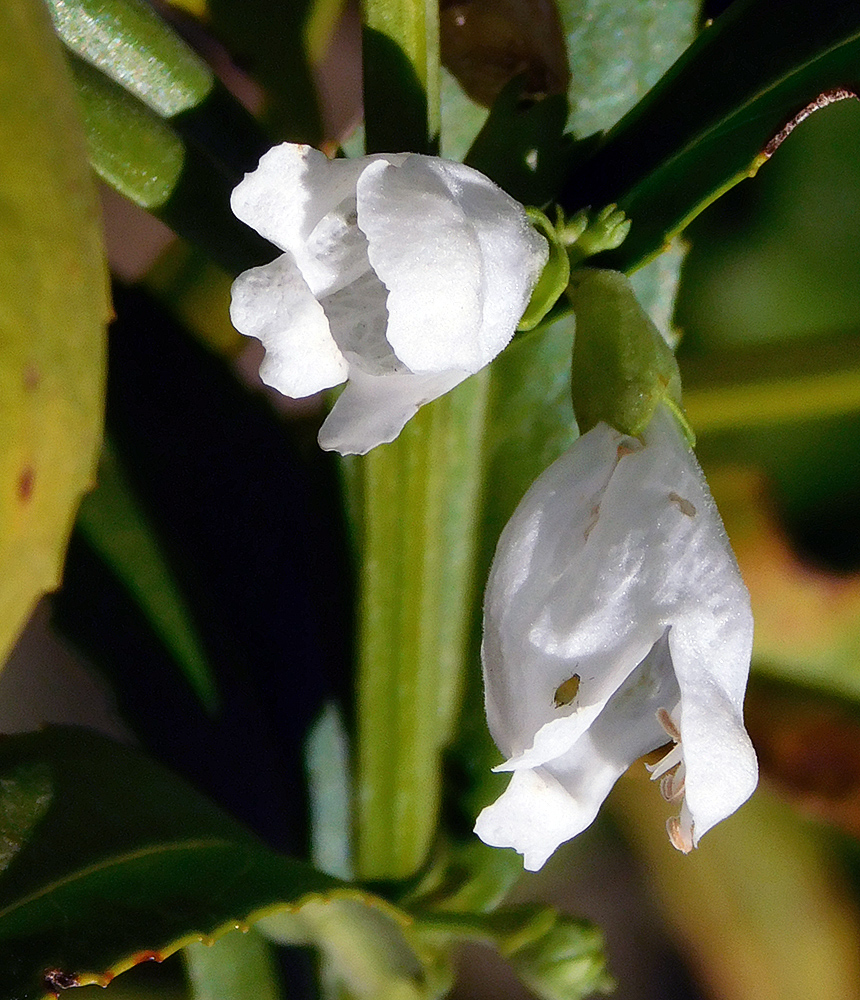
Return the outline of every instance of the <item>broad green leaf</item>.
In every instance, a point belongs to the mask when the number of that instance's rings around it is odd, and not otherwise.
[[[569,174],[560,200],[567,211],[616,202],[633,221],[632,232],[621,248],[606,257],[606,265],[629,271],[655,255],[707,205],[731,186],[756,172],[774,150],[774,142],[819,96],[844,87],[854,78],[860,55],[860,6],[842,3],[824,15],[815,0],[738,0],[699,37],[652,90],[604,137],[596,154]]]
[[[6,739],[0,745],[0,828],[5,846],[0,884],[0,996],[5,1000],[38,1000],[73,985],[106,984],[116,975],[142,961],[163,958],[186,944],[216,939],[265,915],[278,932],[319,946],[336,962],[351,954],[348,941],[363,941],[361,975],[372,981],[387,977],[400,989],[399,969],[409,968],[402,991],[390,994],[423,1000],[435,995],[435,973],[427,973],[407,936],[410,919],[375,897],[343,885],[299,862],[274,853],[181,780],[160,768],[140,753],[85,730],[56,728]],[[379,964],[388,954],[401,955],[400,967]],[[351,963],[340,971],[346,978],[357,974]]]
[[[105,328],[110,309],[100,232],[99,212],[68,73],[42,0],[8,0],[0,6],[0,130],[4,139],[0,166],[0,498],[0,662],[4,661],[39,596],[59,584],[64,551],[80,497],[92,484],[102,424]]]
[[[251,928],[240,934],[226,934],[213,943],[193,942],[186,947],[183,955],[191,988],[191,1000],[279,1000],[282,996],[276,964],[271,946],[256,929]]]
[[[570,105],[569,126],[579,138],[610,128],[641,99],[692,41],[695,35],[701,4],[699,0],[598,0],[558,0],[566,35],[571,68],[571,77],[568,93]]]
[[[451,967],[447,957],[448,941],[439,946],[422,940],[411,915],[407,917],[392,908],[370,905],[357,894],[353,897],[331,895],[307,901],[293,913],[277,914],[263,919],[258,927],[273,940],[288,944],[317,944],[322,952],[324,977],[330,989],[328,994],[348,1000],[432,1000],[443,997],[450,988],[452,979]]]
[[[86,497],[81,507],[78,522],[79,527],[95,549],[129,590],[155,632],[170,650],[196,694],[209,711],[214,711],[218,703],[218,693],[204,650],[183,597],[162,552],[157,538],[130,486],[114,451],[108,443],[103,452],[99,469],[97,488]]]
[[[440,119],[441,123],[440,154],[447,159],[462,161],[487,118],[488,110],[469,99],[452,75],[442,67],[440,73]]]

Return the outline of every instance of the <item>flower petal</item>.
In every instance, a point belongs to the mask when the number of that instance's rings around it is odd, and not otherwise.
[[[582,437],[534,483],[500,537],[486,592],[483,656],[488,723],[499,748],[512,759],[506,767],[532,767],[559,756],[579,738],[617,688],[644,657],[665,629],[665,623],[648,613],[643,621],[637,604],[636,577],[643,555],[624,546],[630,519],[606,517],[603,507],[614,504],[613,494],[620,467],[643,451],[639,442],[601,424]],[[575,673],[582,679],[575,705],[560,709],[555,705],[555,691]]]
[[[701,836],[732,813],[751,795],[757,784],[758,771],[755,753],[744,727],[742,708],[743,691],[748,671],[752,639],[752,617],[748,616],[729,634],[704,636],[699,622],[681,623],[673,627],[669,642],[681,692],[680,728],[686,773],[685,800],[692,822],[692,844],[696,847]],[[715,658],[721,668],[714,671]],[[715,644],[719,650],[714,657]]]
[[[436,374],[416,375],[409,373],[396,373],[380,375],[368,374],[355,364],[350,367],[349,380],[319,432],[318,440],[321,448],[338,452],[343,455],[354,454],[365,454],[377,445],[393,441],[420,406],[444,394],[468,376],[469,372],[449,371]]]
[[[377,162],[368,165],[357,184],[358,224],[368,237],[370,264],[389,290],[389,322],[387,336],[397,356],[414,372],[438,372],[452,367],[475,373],[485,365],[510,341],[548,254],[547,242],[531,228],[521,206],[485,177],[464,165],[412,154],[399,165]]]
[[[300,398],[341,383],[347,378],[349,367],[331,335],[329,324],[322,307],[311,293],[289,254],[284,254],[270,264],[248,270],[239,276],[233,284],[230,312],[232,323],[243,334],[258,338],[266,349],[266,356],[260,370],[262,381],[288,396]]]
[[[256,169],[246,175],[232,193],[231,208],[237,217],[281,249],[298,252],[320,221],[343,201],[353,195],[357,181],[367,161],[343,159],[330,160],[321,152],[307,145],[285,143],[274,147],[262,156]]]
[[[377,157],[332,160],[310,146],[285,143],[270,149],[261,159],[257,168],[246,176],[233,191],[230,204],[235,215],[277,246],[290,252],[313,294],[319,296],[331,294],[351,282],[368,268],[366,238],[356,225],[355,186],[362,172]],[[403,159],[403,154],[381,157],[395,162]]]
[[[602,803],[618,778],[638,757],[664,743],[667,738],[655,715],[659,708],[676,704],[679,693],[665,633],[609,700],[599,715],[562,756],[534,769],[515,771],[506,792],[480,814],[474,831],[490,846],[512,847],[524,855],[524,867],[529,870],[538,870],[559,845],[579,834],[593,822]]]

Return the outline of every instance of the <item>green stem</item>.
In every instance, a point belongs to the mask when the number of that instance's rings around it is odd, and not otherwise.
[[[440,121],[439,98],[440,82],[438,0],[362,0],[363,32],[364,102],[367,152],[407,151],[432,154],[438,150]]]
[[[486,409],[488,374],[486,370],[419,412],[394,443],[376,449],[363,459],[358,473],[362,504],[362,566],[360,571],[357,793],[358,808],[357,867],[360,878],[391,879],[411,876],[425,859],[437,825],[441,784],[441,752],[452,737],[460,701],[470,628],[483,461],[481,443]]]

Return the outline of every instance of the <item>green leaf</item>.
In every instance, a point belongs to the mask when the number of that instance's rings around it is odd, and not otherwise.
[[[83,115],[92,166],[103,181],[144,209],[155,210],[166,203],[176,186],[184,165],[185,151],[181,139],[156,113],[90,65],[77,58],[72,58],[71,63]]]
[[[558,190],[569,165],[574,149],[569,136],[563,134],[567,105],[563,97],[554,96],[524,107],[519,98],[520,78],[512,81],[501,93],[467,155],[466,162],[484,173],[515,198],[529,205],[540,206],[549,201]]]
[[[162,117],[170,117],[200,104],[214,86],[215,78],[211,69],[156,13],[152,7],[141,0],[46,0],[58,34],[71,51],[128,90]]]
[[[571,77],[568,93],[570,108],[569,126],[577,136],[586,136],[612,126],[643,97],[694,39],[701,5],[700,0],[672,0],[671,4],[659,0],[558,0],[566,35],[571,68]]]
[[[105,328],[110,309],[96,195],[90,174],[68,71],[41,0],[9,0],[0,6],[0,129],[4,138],[0,165],[0,425],[3,429],[0,447],[0,664],[4,661],[38,598],[59,584],[64,552],[80,497],[92,484],[102,425]]]
[[[91,75],[81,74],[91,87],[100,89],[93,76],[103,75],[147,107],[157,118],[169,119],[172,127],[186,142],[198,146],[238,182],[244,172],[253,168],[271,142],[251,114],[216,78],[208,64],[148,4],[138,0],[47,0],[57,32],[71,53],[94,71]],[[120,163],[126,151],[122,141],[114,144]],[[137,123],[123,120],[125,130]]]
[[[228,204],[234,181],[231,175],[194,145],[187,145],[168,123],[126,90],[88,64],[71,55],[71,62],[93,169],[109,185],[135,203],[159,217],[177,233],[202,248],[229,273],[238,274],[241,270],[272,260],[278,251],[233,216]]]
[[[352,898],[344,893],[308,900],[293,913],[283,913],[264,918],[257,926],[272,939],[287,944],[316,944],[321,948],[324,964],[324,975],[336,996],[351,1000],[432,1000],[445,994],[451,986],[451,968],[446,956],[448,948],[430,947],[414,931],[412,917],[384,905],[370,905],[356,893]]]
[[[241,934],[227,934],[213,943],[193,942],[184,949],[186,969],[191,986],[191,1000],[279,1000],[282,996],[277,968],[271,946],[259,932],[252,928]]]
[[[406,979],[410,990],[396,995],[423,998],[435,995],[435,972],[425,973],[422,961],[407,938],[408,918],[375,897],[343,885],[300,862],[276,854],[186,784],[139,753],[84,730],[57,728],[8,738],[0,744],[0,832],[6,845],[0,882],[0,996],[5,1000],[36,1000],[71,985],[107,984],[114,976],[140,962],[165,957],[186,944],[220,938],[226,932],[268,914],[270,931],[321,946],[345,978],[358,975],[369,981]],[[350,950],[352,941],[373,942],[373,949]],[[387,965],[390,955],[399,955],[398,964]],[[351,963],[361,957],[359,972]]]
[[[162,552],[154,531],[137,501],[112,448],[107,444],[102,454],[97,488],[86,497],[80,511],[78,525],[91,544],[130,592],[155,632],[170,651],[197,695],[210,712],[214,712],[219,702],[216,685],[202,645],[181,592]]]
[[[820,5],[810,0],[738,0],[701,35],[654,88],[604,138],[596,154],[569,174],[560,200],[567,211],[616,202],[633,221],[632,232],[621,248],[600,262],[606,266],[630,271],[655,255],[708,204],[733,185],[756,172],[774,149],[769,144],[820,94],[844,87],[854,78],[860,55],[860,7],[843,3],[823,17]]]
[[[363,36],[363,75],[366,149],[368,153],[399,151],[431,153],[438,149],[440,124],[440,83],[438,7],[435,0],[362,0]]]

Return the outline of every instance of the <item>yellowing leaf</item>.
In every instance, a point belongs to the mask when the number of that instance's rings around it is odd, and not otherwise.
[[[47,11],[40,0],[5,0],[0,7],[0,133],[4,137],[0,159],[0,661],[4,660],[39,596],[59,583],[65,546],[81,494],[90,487],[101,430],[104,369],[104,329],[109,307],[97,202],[67,71]]]

